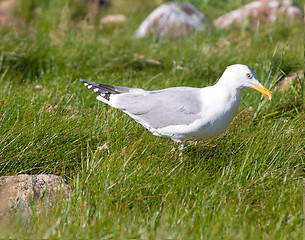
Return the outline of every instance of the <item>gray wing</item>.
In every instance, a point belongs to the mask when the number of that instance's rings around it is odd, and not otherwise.
[[[176,88],[172,88],[156,91],[147,91],[146,94],[136,94],[128,93],[117,95],[116,107],[133,117],[134,116],[144,122],[151,127],[156,129],[172,125],[186,125],[190,124],[200,117],[200,113],[202,106],[200,99],[200,89],[184,87],[178,87]]]

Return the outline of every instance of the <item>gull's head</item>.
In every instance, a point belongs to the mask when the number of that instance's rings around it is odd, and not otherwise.
[[[254,72],[248,67],[244,65],[240,64],[236,64],[234,65],[228,66],[221,78],[221,81],[224,81],[231,86],[236,88],[237,89],[251,88],[257,90],[263,94],[264,96],[270,100],[272,95],[270,91],[261,84],[258,79]]]

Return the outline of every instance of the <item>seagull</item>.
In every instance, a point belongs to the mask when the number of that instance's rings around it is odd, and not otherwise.
[[[236,64],[227,67],[218,81],[215,85],[203,88],[183,87],[177,87],[169,88],[153,91],[147,91],[143,89],[107,85],[86,80],[79,80],[89,89],[98,94],[97,99],[107,104],[124,112],[157,136],[169,138],[176,142],[181,143],[187,140],[202,140],[211,138],[219,135],[226,131],[237,112],[241,99],[242,89],[251,88],[257,90],[263,94],[267,99],[271,100],[271,92],[262,85],[253,71],[247,66],[240,64]]]

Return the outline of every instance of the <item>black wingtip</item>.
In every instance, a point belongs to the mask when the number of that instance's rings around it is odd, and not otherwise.
[[[93,82],[88,80],[82,79],[78,80],[83,83],[85,83],[86,87],[87,85],[86,84],[92,85],[96,87],[98,87],[99,83]]]

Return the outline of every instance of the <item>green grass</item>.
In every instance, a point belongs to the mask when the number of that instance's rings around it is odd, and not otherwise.
[[[302,178],[304,174],[305,133],[304,128],[304,77],[283,91],[277,90],[277,83],[283,74],[287,75],[303,69],[304,59],[303,24],[302,19],[293,23],[283,19],[271,25],[221,31],[213,29],[180,41],[158,40],[153,37],[133,41],[132,35],[141,21],[156,5],[153,1],[114,1],[113,8],[102,11],[90,28],[84,20],[86,13],[81,1],[47,1],[43,3],[33,0],[15,14],[27,23],[19,32],[9,28],[0,28],[0,175],[31,174],[57,174],[67,179],[76,193],[68,200],[62,200],[52,209],[35,214],[26,225],[21,217],[14,217],[0,221],[0,238],[103,238],[120,239],[133,238],[156,239],[174,238],[185,239],[302,239]],[[250,66],[264,85],[272,90],[273,98],[270,102],[253,90],[244,91],[238,114],[227,131],[217,138],[197,143],[189,142],[181,155],[176,151],[171,151],[178,146],[170,140],[156,137],[123,113],[96,100],[94,94],[77,81],[81,78],[117,85],[146,88],[150,90],[176,86],[204,87],[215,83],[227,66],[235,63],[242,63]],[[249,1],[236,1],[226,4],[222,1],[191,1],[212,19]],[[127,22],[103,27],[98,24],[99,18],[112,13],[126,14]],[[106,143],[110,151],[96,149]]]

